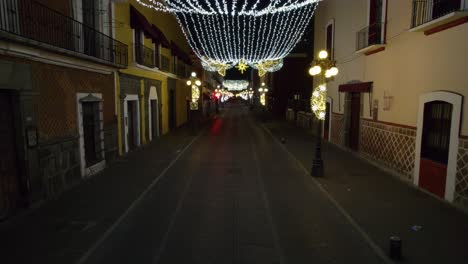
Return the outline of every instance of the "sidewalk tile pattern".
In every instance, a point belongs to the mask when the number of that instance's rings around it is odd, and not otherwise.
[[[344,115],[335,113],[332,113],[331,128],[331,142],[332,142],[339,145],[344,145]]]
[[[456,180],[455,197],[454,202],[458,204],[463,207],[468,209],[468,139],[460,138],[458,155],[457,160],[457,173]]]
[[[385,165],[394,170],[408,179],[412,179],[413,175],[415,159],[415,145],[416,129],[406,128],[365,120],[361,120],[361,128],[360,149],[364,155],[383,163]]]

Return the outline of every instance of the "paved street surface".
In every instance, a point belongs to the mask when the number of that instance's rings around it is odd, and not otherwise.
[[[468,263],[468,216],[427,195],[417,191],[348,153],[329,145],[325,145],[326,177],[318,180],[310,177],[305,168],[309,168],[313,153],[311,136],[307,132],[278,121],[260,122],[251,115],[247,107],[232,104],[196,135],[190,129],[182,129],[112,165],[102,173],[43,206],[0,226],[1,263],[146,263],[150,264],[182,263],[186,264],[273,263],[391,263],[387,256],[388,236],[399,235],[404,239],[405,263]],[[287,137],[287,143],[281,146],[276,137]],[[423,225],[420,231],[411,231],[411,225]]]

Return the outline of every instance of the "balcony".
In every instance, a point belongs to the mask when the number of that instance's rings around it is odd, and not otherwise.
[[[385,23],[379,22],[380,23],[375,23],[367,27],[362,29],[356,33],[356,41],[357,39],[356,48],[356,53],[363,53],[369,55],[385,48],[385,36],[384,38]]]
[[[169,57],[165,56],[166,55],[161,55],[161,70],[167,72],[171,71],[170,70],[170,61]]]
[[[88,26],[32,0],[1,0],[0,9],[0,38],[20,43],[43,48],[48,50],[98,62],[115,66],[121,68],[125,68],[128,63],[128,46]]]
[[[155,54],[153,50],[152,49],[140,44],[135,44],[135,60],[137,64],[145,66],[149,68],[154,68],[155,66]]]
[[[451,27],[468,21],[468,1],[464,0],[413,0],[412,23],[412,29],[409,31],[416,32],[424,32],[428,34],[434,33],[443,29]]]

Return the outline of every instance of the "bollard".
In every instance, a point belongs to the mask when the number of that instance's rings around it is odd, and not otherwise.
[[[402,240],[397,236],[394,236],[390,237],[390,258],[394,260],[400,260],[402,256]]]
[[[283,137],[281,137],[281,143],[284,144],[286,143],[286,139]]]

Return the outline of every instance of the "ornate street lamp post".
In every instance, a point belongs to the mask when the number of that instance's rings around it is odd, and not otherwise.
[[[266,106],[266,93],[268,92],[268,88],[266,86],[265,88],[265,83],[263,82],[261,87],[258,90],[260,94],[260,103],[262,106]]]
[[[190,77],[188,81],[187,79],[186,85],[191,87],[191,96],[189,104],[190,111],[189,114],[189,119],[193,129],[195,130],[196,126],[197,125],[195,120],[193,119],[198,119],[199,117],[197,113],[199,109],[200,89],[199,87],[203,84],[201,82],[197,77],[196,72],[192,72]],[[197,115],[197,117],[194,116]]]
[[[196,73],[194,72],[192,72],[189,80],[186,81],[187,86],[191,86],[191,95],[190,110],[194,111],[199,109],[199,104],[200,92],[199,87],[200,87],[202,83],[201,82],[197,77]]]
[[[317,130],[316,145],[315,155],[312,166],[311,175],[315,177],[322,177],[324,173],[324,168],[321,150],[321,138],[323,122],[325,120],[326,112],[327,82],[333,79],[338,73],[338,69],[336,66],[336,61],[330,59],[327,51],[323,50],[318,53],[318,59],[314,60],[309,70],[309,74],[317,79],[319,85],[313,91],[311,99],[311,108],[319,121]]]

